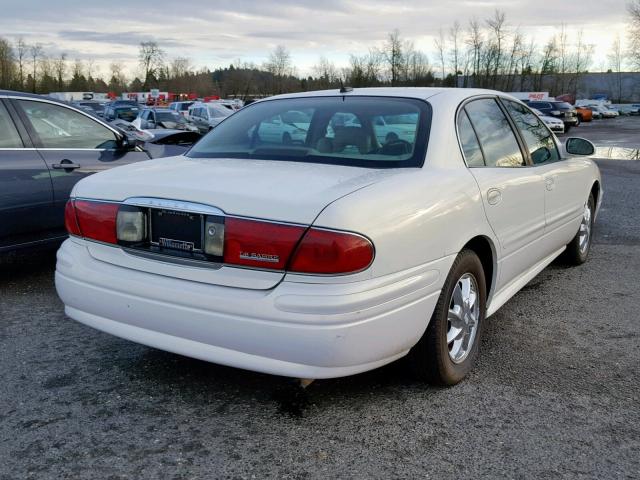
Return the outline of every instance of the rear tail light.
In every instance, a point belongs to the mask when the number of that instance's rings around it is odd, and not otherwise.
[[[224,264],[280,270],[284,270],[289,258],[305,231],[305,227],[228,217],[225,219]]]
[[[357,234],[314,228],[310,228],[305,235],[295,254],[288,270],[292,272],[312,274],[343,274],[359,272],[367,268],[372,262],[374,258],[374,251],[373,244],[366,238]]]
[[[374,259],[375,251],[370,240],[355,233],[231,217],[205,216],[203,220],[203,248],[208,260],[221,259],[227,265],[274,270],[286,270],[293,273],[312,274],[343,274],[354,273],[367,269]],[[80,200],[69,200],[65,208],[65,225],[70,234],[107,243],[135,247],[141,247],[149,243],[149,209],[115,203]]]
[[[70,200],[65,211],[65,222],[69,233],[76,235],[80,235],[86,238],[112,244],[117,243],[116,230],[116,220],[119,204],[104,202],[97,202],[81,200]],[[77,230],[74,230],[73,217],[72,213],[75,209],[75,213]]]
[[[65,206],[65,210],[64,214],[65,218],[65,227],[68,233],[75,236],[81,236],[81,232],[79,228],[75,208],[74,201],[70,199],[67,202]]]

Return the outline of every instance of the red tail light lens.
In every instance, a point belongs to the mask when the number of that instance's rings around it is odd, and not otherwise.
[[[280,270],[284,270],[291,254],[305,231],[305,227],[227,217],[225,220],[224,263],[233,265]]]
[[[83,237],[107,243],[117,244],[116,227],[116,222],[119,205],[115,203],[99,202],[80,200],[75,200],[74,203],[79,229]]]
[[[364,237],[351,233],[311,228],[307,232],[296,252],[288,270],[292,272],[314,274],[339,274],[354,273],[365,269],[372,263],[374,256],[373,244]]]
[[[65,206],[65,210],[64,214],[65,220],[65,227],[67,231],[70,235],[81,236],[81,232],[79,228],[77,219],[76,212],[73,200],[68,200]]]

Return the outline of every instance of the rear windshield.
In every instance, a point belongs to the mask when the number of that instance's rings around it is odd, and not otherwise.
[[[189,151],[188,156],[199,158],[234,158],[280,160],[314,163],[323,163],[381,168],[413,167],[423,165],[431,117],[431,110],[428,103],[415,99],[384,97],[328,96],[270,100],[255,103],[235,113],[216,127]]]
[[[572,105],[566,102],[557,102],[553,104],[556,108],[565,109],[571,109],[573,108]]]
[[[166,112],[160,112],[156,111],[156,122],[167,122],[186,123],[183,117],[178,114],[174,112],[164,111]]]

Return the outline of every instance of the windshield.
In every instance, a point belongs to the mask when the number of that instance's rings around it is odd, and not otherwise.
[[[188,156],[200,158],[237,158],[279,160],[386,168],[417,166],[423,165],[431,114],[429,104],[421,100],[387,97],[327,96],[270,100],[258,102],[234,114],[215,128],[188,152]]]
[[[130,107],[121,107],[114,109],[114,117],[122,119],[129,121],[133,121],[137,117],[138,113],[138,108]]]
[[[224,118],[232,114],[234,112],[220,106],[208,106],[208,110],[211,117],[216,118]]]

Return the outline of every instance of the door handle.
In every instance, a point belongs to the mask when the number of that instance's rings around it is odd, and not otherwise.
[[[71,161],[67,159],[63,159],[60,163],[52,164],[52,168],[55,169],[73,170],[81,167],[81,165],[74,163]]]
[[[492,188],[487,191],[487,200],[490,205],[495,205],[499,203],[501,201],[502,195],[499,189],[495,188]]]
[[[555,180],[551,177],[547,177],[545,181],[545,185],[547,190],[550,191],[554,189],[555,187]]]

